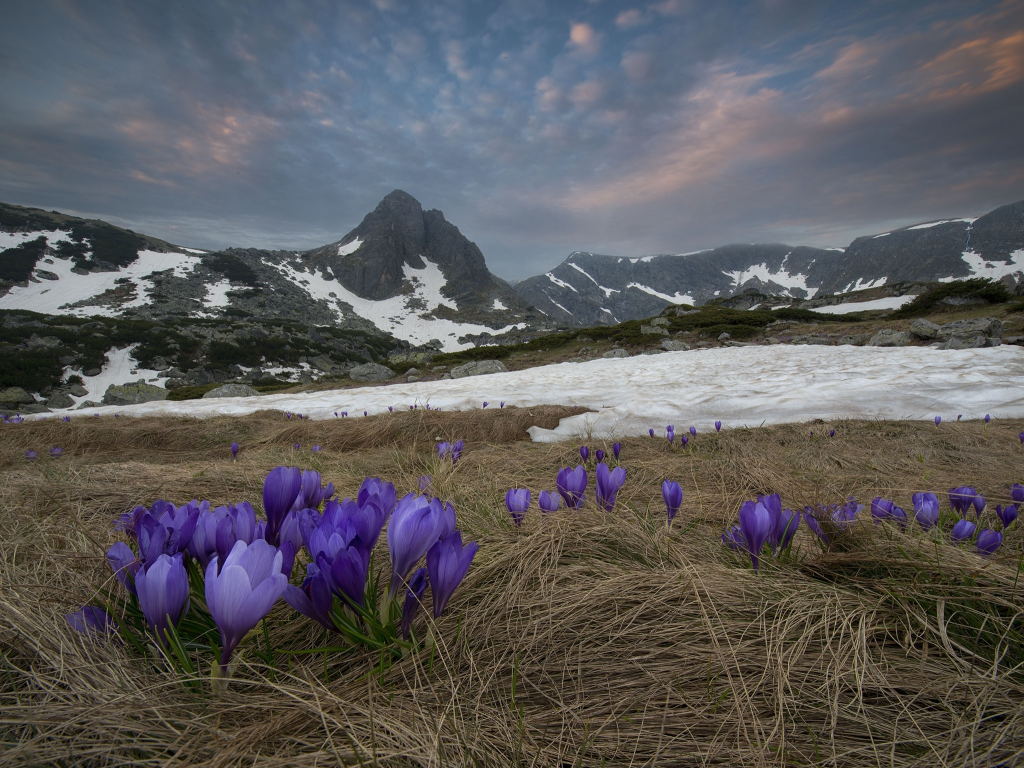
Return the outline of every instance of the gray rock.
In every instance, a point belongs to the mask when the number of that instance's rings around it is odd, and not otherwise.
[[[449,380],[453,377],[452,376],[450,372],[447,372],[442,375],[441,379],[444,380]]]
[[[377,363],[370,362],[354,367],[348,372],[351,379],[357,381],[370,382],[385,381],[394,378],[395,372],[391,369]]]
[[[406,374],[408,376],[417,376],[421,373],[420,372],[417,368],[414,367],[407,369]]]
[[[723,343],[724,346],[731,347],[746,347],[757,346],[757,344],[752,342],[744,342],[729,340],[725,340]]]
[[[675,340],[664,340],[661,345],[665,351],[686,351],[690,350],[690,345],[684,342]]]
[[[1002,342],[1000,338],[996,337],[986,337],[985,347],[994,347],[1001,346]]]
[[[80,404],[76,410],[83,410],[83,409],[100,407],[102,404],[91,400],[86,400]]]
[[[168,370],[169,366],[168,362],[162,357],[157,356],[153,360],[151,364],[151,369],[159,372]]]
[[[910,327],[910,332],[922,339],[934,339],[938,338],[941,331],[940,326],[925,319],[919,318],[914,321]]]
[[[568,359],[567,358],[566,362],[571,363],[581,363],[586,361],[583,357],[573,357]]]
[[[330,373],[335,366],[334,362],[328,355],[319,355],[309,360],[309,363],[317,369],[325,373]]]
[[[669,320],[664,317],[659,317],[652,320],[650,324],[657,326],[669,326]]]
[[[469,376],[506,372],[507,370],[506,366],[499,360],[482,360],[475,361],[456,367],[451,370],[451,378],[457,379]]]
[[[420,381],[420,377],[415,375],[411,375],[406,377],[406,381],[409,383],[413,383],[419,381]]]
[[[73,384],[68,387],[68,393],[76,397],[84,397],[89,394],[85,387],[80,384]]]
[[[842,335],[837,338],[837,344],[840,345],[864,346],[870,339],[870,335],[866,334],[855,334],[853,335]]]
[[[768,345],[773,345],[781,343],[779,339],[775,337],[766,337],[763,342],[763,344]]]
[[[66,409],[74,406],[75,402],[69,395],[62,393],[58,393],[53,395],[46,400],[47,407],[53,409]]]
[[[10,387],[0,390],[0,403],[14,405],[29,403],[34,403],[35,399],[32,395],[20,387]]]
[[[217,379],[212,372],[204,368],[200,368],[190,370],[185,374],[185,378],[188,384],[200,386],[202,385],[216,383]]]
[[[668,331],[663,327],[652,325],[641,325],[640,330],[642,334],[669,335]]]
[[[168,377],[165,382],[165,388],[170,391],[189,385],[185,378],[179,377]]]
[[[876,333],[868,342],[868,346],[887,347],[900,347],[907,346],[913,343],[914,339],[909,332],[883,328]]]
[[[659,348],[655,348],[651,349],[648,349],[641,353],[644,355],[653,355],[664,354],[666,351]]]
[[[123,406],[167,399],[168,393],[166,389],[141,382],[118,385],[111,385],[104,394],[102,402],[105,405]]]
[[[791,344],[806,345],[832,345],[832,339],[829,337],[813,335],[807,335],[805,336],[796,336],[791,339]]]
[[[718,340],[723,341],[731,339],[731,335],[727,332],[723,332],[718,336]]]
[[[954,350],[980,348],[986,346],[986,337],[982,336],[965,337],[957,336],[953,336],[938,345],[937,349],[948,350]]]
[[[86,377],[98,376],[101,372],[102,368],[92,367],[84,370],[83,371],[82,375]]]
[[[612,349],[602,355],[602,358],[626,358],[630,357],[628,351],[623,349]]]
[[[228,383],[211,390],[203,394],[202,398],[244,397],[259,396],[261,393],[248,385],[239,383]]]
[[[988,317],[990,318],[976,318],[951,322],[942,325],[936,338],[944,340],[949,339],[955,336],[965,338],[980,336],[985,337],[1001,337],[1003,333],[1003,324],[999,319]]]

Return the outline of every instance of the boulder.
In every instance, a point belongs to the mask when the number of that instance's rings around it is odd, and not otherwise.
[[[661,345],[665,351],[689,351],[691,346],[684,342],[676,340],[664,340]]]
[[[482,360],[475,361],[456,367],[451,370],[451,378],[456,379],[471,376],[507,372],[506,366],[500,360]]]
[[[79,405],[76,410],[82,410],[84,409],[100,407],[102,404],[91,400],[86,400]]]
[[[867,343],[869,346],[886,347],[898,347],[907,346],[913,343],[914,339],[909,332],[883,328],[876,333]]]
[[[984,337],[1001,337],[1003,333],[1003,324],[999,319],[989,317],[961,320],[943,324],[940,328],[937,338],[945,340],[955,337],[965,339],[979,336]]]
[[[139,382],[119,385],[110,385],[103,396],[102,405],[124,406],[166,399],[169,392],[163,388],[148,384],[140,380]]]
[[[327,355],[319,355],[310,359],[309,362],[315,368],[324,373],[331,373],[335,365],[334,361]]]
[[[628,351],[624,349],[613,349],[601,355],[604,358],[627,358],[631,356]]]
[[[987,340],[985,336],[980,335],[969,337],[954,336],[938,344],[937,348],[944,350],[954,350],[980,348],[987,345]]]
[[[766,337],[763,342],[763,344],[768,345],[774,345],[782,342],[776,337]]]
[[[642,334],[652,334],[669,336],[669,333],[665,328],[658,325],[641,325],[640,330]]]
[[[919,318],[912,323],[910,327],[910,332],[916,336],[923,339],[934,339],[938,338],[941,330],[940,326],[925,319]]]
[[[35,402],[35,397],[20,387],[15,386],[0,389],[0,404],[17,405]]]
[[[259,396],[261,393],[249,385],[240,383],[229,383],[220,386],[207,392],[202,395],[203,398],[245,397]]]
[[[374,382],[390,380],[395,377],[395,372],[391,369],[377,363],[371,362],[356,366],[349,371],[349,376],[352,380],[366,382]]]
[[[70,395],[77,397],[84,397],[88,395],[88,391],[85,387],[80,384],[73,384],[68,387],[68,391]]]
[[[651,324],[655,326],[668,326],[669,322],[667,318],[663,317],[657,317],[652,320]]]
[[[727,332],[722,332],[718,337],[719,342],[720,341],[725,341],[731,339],[731,335]]]
[[[168,377],[165,382],[165,386],[167,390],[174,390],[189,385],[185,378],[179,377]]]
[[[870,335],[866,334],[855,334],[851,335],[844,335],[837,337],[837,345],[843,345],[864,346],[870,339]]]
[[[51,409],[66,409],[74,406],[75,402],[69,395],[62,393],[56,393],[48,398],[46,401],[46,406]]]

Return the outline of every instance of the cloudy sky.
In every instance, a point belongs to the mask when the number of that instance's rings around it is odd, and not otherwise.
[[[392,189],[403,188],[428,208],[438,208],[483,250],[492,272],[516,280],[550,269],[574,249],[626,255],[681,252],[734,242],[771,241],[841,247],[857,236],[930,219],[981,213],[1024,196],[1024,3],[770,0],[666,0],[662,2],[413,0],[222,2],[6,0],[0,34],[0,200],[97,217],[187,246],[308,248],[341,238]]]

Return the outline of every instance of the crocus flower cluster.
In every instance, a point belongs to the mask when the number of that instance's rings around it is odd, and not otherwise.
[[[757,501],[747,501],[742,504],[739,513],[739,525],[728,529],[722,536],[723,543],[733,549],[746,551],[750,557],[755,572],[759,570],[760,559],[766,545],[770,545],[772,556],[778,556],[790,547],[793,537],[799,526],[800,514],[788,509],[782,510],[781,500],[779,494],[772,494],[767,496],[759,495]]]
[[[437,444],[437,451],[440,459],[444,459],[449,458],[454,466],[457,463],[462,453],[464,445],[464,440],[459,440],[453,443],[445,442],[441,442]]]

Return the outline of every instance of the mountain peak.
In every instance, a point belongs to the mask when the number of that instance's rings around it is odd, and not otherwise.
[[[395,189],[383,198],[376,208],[374,212],[397,211],[405,212],[406,211],[422,211],[422,206],[413,196],[404,191],[399,189]]]

